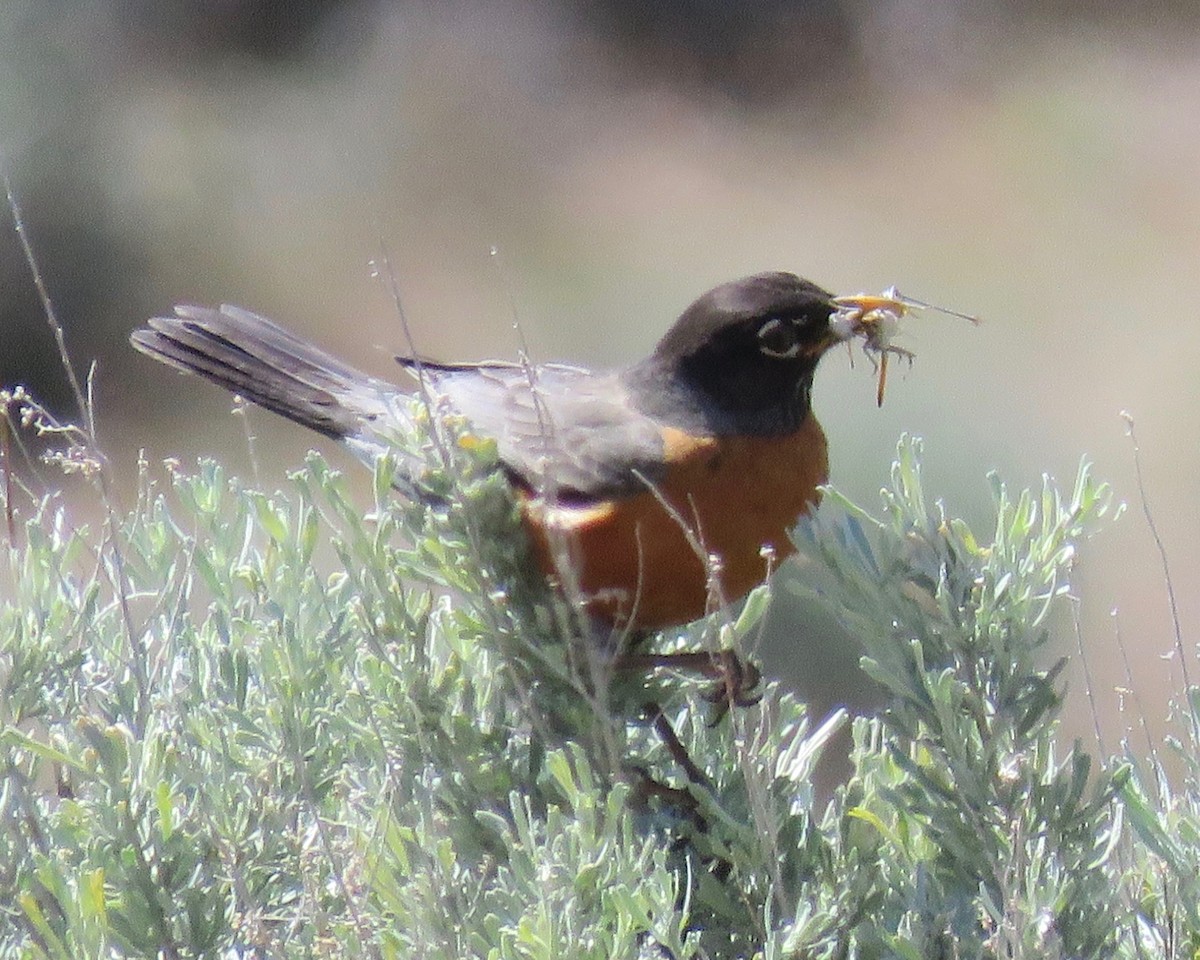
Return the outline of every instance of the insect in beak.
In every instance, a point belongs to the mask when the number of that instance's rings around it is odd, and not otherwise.
[[[882,406],[886,387],[889,357],[894,354],[912,363],[915,354],[892,343],[899,330],[901,320],[914,310],[931,310],[979,324],[979,318],[902,295],[894,286],[879,295],[860,294],[832,298],[837,308],[830,320],[830,331],[837,340],[849,342],[857,338],[861,340],[864,352],[875,366],[877,373],[877,405]]]

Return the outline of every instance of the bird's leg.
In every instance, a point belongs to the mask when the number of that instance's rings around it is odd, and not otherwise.
[[[624,652],[615,659],[614,668],[621,671],[646,672],[661,668],[680,670],[704,676],[714,681],[713,689],[704,696],[710,702],[717,705],[719,713],[713,722],[718,722],[730,706],[748,707],[758,702],[762,695],[758,688],[762,674],[754,664],[744,660],[732,649],[718,651],[688,651],[669,653]]]
[[[659,704],[650,700],[641,708],[641,717],[652,726],[669,754],[685,775],[690,784],[711,790],[711,781],[690,756],[686,748]],[[675,808],[702,830],[708,826],[698,811],[699,803],[688,787],[673,787],[654,778],[644,767],[633,767],[638,776],[635,796],[640,804],[645,805],[651,797],[656,797]]]

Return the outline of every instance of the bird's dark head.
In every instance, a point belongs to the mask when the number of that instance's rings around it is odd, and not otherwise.
[[[807,415],[813,374],[821,355],[842,339],[830,329],[830,319],[837,307],[832,294],[792,273],[762,273],[712,288],[687,308],[658,344],[651,356],[632,371],[636,379],[659,378],[658,392],[665,405],[700,404],[707,425],[719,432],[766,434],[793,431]],[[648,412],[671,415],[675,410],[659,409]]]

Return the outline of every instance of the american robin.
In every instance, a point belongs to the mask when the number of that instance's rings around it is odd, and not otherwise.
[[[401,367],[417,374],[481,435],[495,440],[500,461],[518,497],[525,527],[542,571],[561,580],[566,571],[592,615],[640,631],[695,621],[719,603],[739,600],[766,577],[773,565],[794,551],[788,530],[817,503],[828,472],[826,438],[811,409],[811,389],[817,362],[830,347],[865,331],[856,320],[887,301],[867,296],[837,297],[792,273],[761,273],[715,287],[688,307],[646,358],[619,371],[598,372],[557,364],[532,366],[502,362],[444,364],[398,356]],[[338,441],[369,462],[385,448],[384,436],[408,406],[411,392],[353,368],[263,317],[236,307],[177,306],[173,317],[157,317],[131,336],[134,347],[177,368],[202,375],[245,398]]]

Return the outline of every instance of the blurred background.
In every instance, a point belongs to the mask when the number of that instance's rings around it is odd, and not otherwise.
[[[716,283],[758,270],[790,269],[842,293],[889,287],[985,318],[980,328],[933,314],[909,322],[902,344],[918,354],[912,370],[894,367],[885,407],[876,410],[870,365],[832,354],[818,376],[815,404],[831,441],[833,481],[858,502],[874,508],[902,431],[924,436],[927,488],[985,533],[991,516],[988,470],[1021,489],[1051,472],[1068,488],[1084,455],[1134,508],[1085,549],[1076,583],[1081,627],[1109,751],[1133,720],[1115,626],[1132,658],[1132,683],[1158,736],[1179,678],[1161,565],[1140,507],[1122,409],[1135,415],[1148,494],[1169,555],[1189,652],[1200,637],[1200,516],[1197,511],[1200,319],[1193,286],[1200,261],[1200,7],[1193,3],[942,0],[516,0],[383,3],[379,0],[6,0],[0,10],[0,144],[45,279],[81,371],[94,359],[99,435],[122,483],[132,482],[139,448],[153,461],[214,454],[249,473],[245,429],[220,391],[170,372],[131,351],[128,331],[178,301],[240,303],[283,322],[383,377],[406,343],[383,274],[394,273],[419,349],[440,358],[514,357],[522,335],[534,357],[612,366],[643,355],[689,300]],[[817,705],[870,706],[853,641],[783,590],[771,614],[766,667]],[[0,232],[0,385],[25,384],[65,418],[77,415],[12,225]],[[259,412],[250,416],[268,486],[301,462],[313,436]],[[1071,664],[1071,733],[1094,740],[1079,658]],[[1075,654],[1068,610],[1061,652]]]

